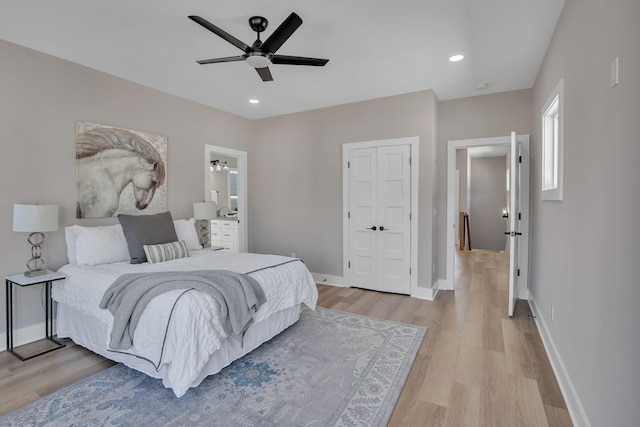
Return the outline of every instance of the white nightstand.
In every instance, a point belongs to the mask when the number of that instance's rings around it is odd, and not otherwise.
[[[65,279],[66,275],[48,270],[46,274],[32,277],[28,277],[23,274],[19,274],[11,275],[6,277],[6,325],[7,351],[24,361],[66,346],[65,344],[53,338],[53,312],[51,294],[51,286],[53,281]],[[56,346],[41,352],[27,356],[23,356],[14,350],[13,341],[13,286],[26,287],[40,284],[44,284],[45,288],[45,339],[53,342]]]
[[[233,220],[217,219],[211,221],[211,246],[222,246],[225,250],[233,252],[238,252],[238,220]]]

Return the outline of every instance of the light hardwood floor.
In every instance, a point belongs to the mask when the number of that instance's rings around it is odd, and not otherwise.
[[[569,415],[527,303],[519,301],[514,318],[507,317],[507,289],[508,261],[504,254],[472,251],[459,253],[456,262],[457,291],[442,291],[434,302],[352,288],[343,288],[319,285],[319,306],[429,327],[390,422],[390,426],[571,426]],[[7,352],[0,353],[0,414],[4,414],[109,367],[112,363],[68,341],[67,347],[22,363]]]
[[[502,253],[474,251],[458,253],[456,257],[456,291],[441,291],[434,302],[423,301],[403,296],[379,293],[350,288],[319,286],[321,306],[429,327],[390,422],[389,426],[572,426],[570,418],[528,305],[525,301],[518,301],[514,318],[507,316],[508,292],[508,255]]]

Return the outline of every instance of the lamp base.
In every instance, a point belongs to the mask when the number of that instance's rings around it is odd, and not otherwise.
[[[209,237],[210,234],[209,229],[210,220],[200,220],[199,241],[202,247],[204,248],[208,245],[210,240]]]
[[[30,270],[32,271],[27,271],[23,274],[27,277],[33,277],[47,274],[47,270]]]

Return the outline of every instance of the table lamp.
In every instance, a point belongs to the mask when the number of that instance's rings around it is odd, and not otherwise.
[[[24,274],[29,277],[41,275],[48,272],[42,268],[44,264],[42,257],[42,246],[45,239],[44,232],[55,231],[58,229],[58,205],[34,205],[14,204],[13,219],[13,232],[29,232],[28,241],[32,246],[31,251],[32,258],[26,264],[28,269]]]
[[[200,243],[203,248],[209,243],[209,228],[210,220],[217,217],[216,203],[212,202],[197,202],[193,204],[194,218],[199,221],[200,225]]]

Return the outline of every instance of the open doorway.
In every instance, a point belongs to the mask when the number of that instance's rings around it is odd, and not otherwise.
[[[506,149],[509,153],[510,166],[507,173],[511,188],[516,182],[519,190],[518,196],[517,207],[514,212],[507,212],[510,216],[509,220],[517,219],[519,244],[520,250],[515,253],[517,257],[512,263],[513,270],[519,273],[514,293],[517,298],[528,299],[528,278],[529,194],[528,182],[529,178],[529,135],[516,135],[511,136],[463,140],[448,142],[447,173],[447,277],[440,289],[455,290],[455,267],[456,241],[459,236],[459,213],[456,207],[457,194],[456,187],[456,156],[459,149],[474,149],[480,147],[494,147],[490,149]],[[522,163],[517,163],[517,176],[511,174],[509,170],[514,169],[514,162],[518,162],[522,157]],[[508,147],[517,147],[516,151]],[[458,180],[462,181],[464,177],[460,176]],[[506,246],[507,251],[512,249]],[[505,185],[507,180],[505,175]]]
[[[457,229],[459,229],[458,250],[481,250],[497,252],[507,252],[508,237],[504,234],[509,228],[508,218],[509,188],[507,183],[508,159],[509,145],[496,145],[466,148],[460,148],[456,150],[456,173],[459,177],[458,186],[457,212],[462,212],[465,216],[458,215]],[[462,217],[463,223],[459,224]]]
[[[205,144],[204,167],[204,173],[205,189],[204,200],[216,202],[218,211],[224,208],[222,214],[236,214],[238,219],[238,252],[248,252],[248,238],[247,173],[247,152]]]

